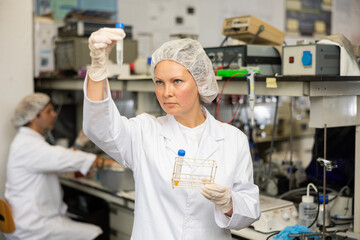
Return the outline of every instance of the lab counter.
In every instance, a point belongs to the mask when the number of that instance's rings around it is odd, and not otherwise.
[[[135,191],[124,191],[114,192],[102,186],[100,182],[90,178],[83,177],[75,179],[74,174],[65,174],[60,176],[60,181],[63,186],[65,194],[65,203],[66,201],[66,189],[70,188],[71,189],[79,192],[79,197],[76,199],[81,202],[84,201],[83,193],[97,198],[103,200],[106,204],[105,210],[108,211],[106,215],[106,219],[100,220],[101,224],[100,225],[95,222],[87,221],[85,222],[96,224],[103,228],[103,231],[107,233],[104,239],[117,240],[130,240],[133,224],[134,215],[133,213],[134,207]],[[74,213],[70,211],[69,216],[75,218]],[[91,209],[91,206],[86,206],[88,204],[82,204]],[[69,193],[73,195],[75,194]]]
[[[125,192],[125,191],[116,192],[116,193],[102,186],[101,183],[95,180],[84,177],[76,178],[69,174],[67,175],[61,175],[60,180],[61,184],[89,194],[98,197],[107,201],[107,202],[117,204],[117,205],[127,207],[134,210],[135,191],[129,191]]]
[[[102,186],[101,183],[91,178],[81,177],[83,178],[75,178],[72,174],[60,175],[60,181],[62,185],[85,193],[104,200],[109,204],[109,214],[110,240],[129,240],[131,236],[134,216],[133,214],[135,195],[135,191],[124,191],[114,192]],[[246,228],[241,230],[231,230],[233,239],[265,240],[272,234],[270,233],[267,234],[256,231],[252,228]],[[340,235],[346,235],[352,239],[360,239],[358,234],[348,232]],[[286,206],[288,209],[292,208],[292,206]],[[290,225],[295,225],[291,221]],[[341,226],[347,228],[350,226]],[[331,231],[336,229],[327,229]]]
[[[65,174],[60,176],[60,181],[62,185],[91,195],[102,199],[109,203],[110,219],[109,226],[110,224],[110,240],[130,239],[133,221],[133,215],[135,195],[135,191],[126,191],[114,192],[102,186],[101,183],[91,178],[82,177],[80,178],[76,178],[71,174]],[[239,231],[232,230],[233,239],[255,239],[259,240],[266,239],[268,235],[257,232],[251,229],[244,229]]]

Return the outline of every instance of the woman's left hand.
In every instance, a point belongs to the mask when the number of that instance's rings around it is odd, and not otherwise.
[[[211,184],[204,184],[201,189],[200,191],[203,196],[214,203],[222,212],[228,215],[231,215],[230,212],[232,212],[233,207],[232,203],[231,190],[229,187],[220,185],[213,183],[209,183]]]

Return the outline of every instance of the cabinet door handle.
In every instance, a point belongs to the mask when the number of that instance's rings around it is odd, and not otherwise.
[[[118,212],[115,208],[113,208],[109,207],[111,208],[109,209],[111,213],[115,214],[116,216]]]
[[[110,228],[109,232],[111,233],[109,234],[116,237],[117,235],[117,231],[111,228]]]

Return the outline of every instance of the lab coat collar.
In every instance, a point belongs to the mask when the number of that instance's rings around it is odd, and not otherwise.
[[[223,129],[219,124],[220,124],[208,111],[204,106],[203,109],[206,114],[205,129],[199,146],[199,150],[196,158],[208,159],[215,151],[217,151],[219,147],[218,141],[223,140],[225,136]],[[162,129],[162,135],[166,138],[165,141],[166,147],[172,150],[176,155],[180,146],[186,146],[186,141],[184,137],[179,128],[178,122],[176,120],[173,115],[168,114],[166,117],[165,122]]]
[[[32,129],[28,127],[22,127],[19,129],[19,133],[22,134],[23,134],[35,137],[41,139],[43,139],[44,141],[45,137],[44,136]]]

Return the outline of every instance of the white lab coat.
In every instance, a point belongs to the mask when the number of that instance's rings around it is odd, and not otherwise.
[[[79,151],[76,151],[59,146],[52,146],[47,143],[42,135],[35,131],[27,127],[21,127],[11,144],[7,168],[7,179],[5,193],[5,197],[10,205],[14,220],[16,229],[14,233],[5,235],[7,239],[46,240],[90,240],[101,234],[102,230],[98,226],[73,221],[65,216],[67,208],[66,204],[62,202],[62,192],[57,173],[60,172],[79,171],[86,174],[96,157],[96,155]]]
[[[186,149],[186,141],[179,129],[178,123],[172,115],[157,118],[148,114],[142,114],[134,118],[128,119],[120,115],[112,99],[107,97],[102,101],[94,102],[85,97],[84,104],[84,117],[83,128],[86,135],[107,153],[121,164],[132,169],[135,181],[135,216],[132,236],[133,240],[148,240],[171,239],[194,240],[206,239],[210,240],[231,239],[231,233],[229,229],[240,229],[246,227],[258,219],[260,215],[258,187],[253,183],[253,168],[247,138],[240,130],[230,125],[218,122],[206,109],[207,118],[205,128],[196,158],[216,160],[218,164],[215,181],[218,184],[231,187],[233,203],[233,214],[231,218],[222,213],[213,203],[202,196],[198,189],[172,188],[171,181],[175,158],[179,149]],[[107,85],[106,96],[110,96],[109,85]],[[86,96],[87,79],[84,86]]]

